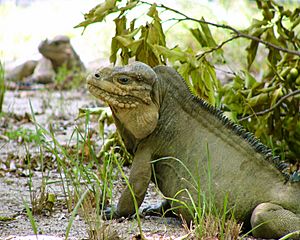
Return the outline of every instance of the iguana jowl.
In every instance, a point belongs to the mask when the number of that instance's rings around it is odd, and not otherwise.
[[[225,196],[228,195],[230,207],[234,207],[235,216],[239,221],[250,222],[255,236],[265,238],[277,238],[294,231],[300,230],[300,182],[287,182],[285,176],[280,172],[281,162],[277,157],[273,157],[270,150],[249,133],[223,116],[221,112],[208,104],[204,101],[193,96],[179,74],[170,67],[160,66],[152,68],[138,61],[124,67],[105,68],[97,71],[87,79],[88,89],[93,95],[109,104],[118,130],[122,137],[128,151],[134,155],[129,181],[133,188],[139,207],[143,201],[149,182],[154,179],[162,193],[167,197],[171,198],[175,197],[191,206],[187,191],[191,194],[195,202],[198,202],[198,196],[206,196],[213,195],[216,206],[222,208]],[[113,217],[129,216],[135,212],[131,194],[127,186],[119,200],[116,212],[114,212]],[[179,207],[174,211],[180,214],[188,221],[192,220],[192,216],[187,208]],[[199,189],[195,184],[200,181],[201,194],[197,194]],[[176,203],[171,202],[172,207]]]

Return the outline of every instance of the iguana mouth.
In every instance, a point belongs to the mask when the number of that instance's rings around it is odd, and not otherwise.
[[[120,108],[124,108],[128,109],[137,107],[137,106],[141,100],[133,96],[129,95],[120,90],[118,92],[117,90],[113,93],[103,89],[97,84],[93,83],[92,81],[88,81],[87,83],[89,91],[96,97],[99,98],[110,105],[116,106],[116,107]]]

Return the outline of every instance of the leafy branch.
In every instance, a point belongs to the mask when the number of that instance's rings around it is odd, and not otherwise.
[[[198,23],[202,23],[206,24],[219,28],[227,29],[233,32],[235,35],[231,38],[222,43],[220,47],[215,49],[220,48],[227,43],[234,39],[239,38],[244,38],[252,40],[260,43],[266,46],[273,48],[282,52],[284,52],[295,55],[300,56],[300,51],[293,50],[281,47],[277,45],[263,40],[255,36],[247,34],[234,28],[231,26],[223,24],[219,24],[200,19],[197,19],[190,17],[183,13],[173,8],[166,6],[163,4],[156,6],[175,13],[185,18],[172,18],[169,20],[179,21],[177,22],[186,21],[193,21]],[[151,5],[153,4],[144,1],[140,1],[140,2],[146,4]],[[213,50],[211,52],[215,50],[213,48]]]
[[[280,106],[283,101],[292,96],[294,96],[300,94],[300,90],[296,90],[292,92],[291,92],[288,94],[280,98],[279,101],[270,108],[256,113],[254,113],[250,115],[243,118],[241,118],[237,121],[241,122],[246,120],[254,116],[260,116],[268,113],[272,111],[278,107],[279,106]]]
[[[206,54],[211,53],[217,50],[222,48],[223,46],[229,42],[231,42],[233,40],[238,38],[238,36],[234,36],[224,41],[215,47],[208,49],[210,50],[205,51],[202,53],[196,56],[198,60],[199,60],[206,55]]]

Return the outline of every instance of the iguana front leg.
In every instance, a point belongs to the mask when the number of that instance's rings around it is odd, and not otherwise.
[[[22,64],[7,72],[5,76],[5,78],[7,81],[20,82],[25,78],[31,75],[36,67],[38,63],[37,61],[33,60],[29,60]]]
[[[253,235],[256,237],[269,238],[279,238],[289,233],[296,231],[300,231],[300,216],[295,214],[292,212],[283,208],[282,206],[276,204],[270,203],[262,203],[257,206],[254,210],[251,217],[251,223],[253,231]],[[294,239],[300,239],[300,234],[292,237]]]
[[[151,154],[148,150],[139,147],[134,157],[129,178],[129,182],[133,191],[138,206],[139,208],[144,199],[149,183],[151,179]],[[116,211],[113,211],[113,209],[104,211],[107,219],[112,218],[129,217],[135,213],[135,209],[133,197],[131,192],[128,186],[127,186],[121,196],[118,203]]]
[[[43,57],[38,63],[32,75],[32,76],[27,79],[29,82],[40,83],[45,84],[53,82],[55,78],[56,73],[55,72],[52,63],[49,59]]]

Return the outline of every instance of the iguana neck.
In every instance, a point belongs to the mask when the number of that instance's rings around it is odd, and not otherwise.
[[[159,116],[159,112],[161,100],[160,98],[161,94],[159,93],[160,87],[158,82],[154,82],[151,94],[151,102],[148,104],[139,104],[134,108],[130,110],[122,108],[119,108],[115,106],[110,106],[114,117],[116,121],[117,128],[122,131],[120,133],[123,139],[129,136],[125,135],[129,135],[134,137],[136,141],[142,140],[152,133],[156,127],[158,122]]]
[[[127,109],[122,108],[118,108],[111,106],[111,108],[114,114],[115,118],[117,118],[119,122],[123,123],[123,128],[124,128],[128,131],[138,140],[140,140],[146,137],[153,132],[153,131],[156,127],[158,119],[158,108],[156,104],[152,103],[148,104],[150,105],[138,105],[137,107],[130,111]]]

